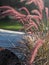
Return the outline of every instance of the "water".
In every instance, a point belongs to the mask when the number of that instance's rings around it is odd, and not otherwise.
[[[3,47],[12,47],[12,49],[15,45],[17,46],[21,45],[18,43],[23,37],[23,35],[22,34],[18,34],[8,33],[0,32],[0,46]],[[13,43],[13,44],[12,45],[12,43]]]
[[[21,41],[24,35],[25,34],[20,34],[16,33],[18,34],[14,33],[16,34],[12,33],[2,32],[0,32],[0,47],[2,47],[10,50],[17,55],[18,55],[19,59],[20,58],[23,56],[24,56],[23,53],[19,53],[16,49],[13,48],[18,47],[25,47],[25,45],[24,44],[20,44],[19,41]],[[24,58],[24,57],[23,57],[23,58]]]

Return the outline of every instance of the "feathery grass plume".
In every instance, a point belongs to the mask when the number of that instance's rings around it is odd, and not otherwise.
[[[46,15],[48,20],[48,7],[45,7]]]
[[[36,29],[38,29],[38,27],[36,24],[33,20],[30,20],[29,24],[26,24],[25,28],[26,27],[26,30],[31,29],[32,27],[35,27]],[[27,26],[27,27],[26,27]]]
[[[37,18],[39,19],[42,20],[42,16],[43,16],[42,11],[44,10],[44,3],[43,3],[43,0],[28,0],[26,1],[26,5],[29,5],[33,3],[38,7],[39,10],[34,10],[31,12],[36,13],[37,15],[27,15],[27,17],[29,20],[30,23],[28,25],[30,25],[28,28],[31,27],[31,25],[34,25],[35,26],[35,24],[33,24],[33,20],[32,19],[37,19]],[[30,65],[33,63],[36,56],[39,48],[43,45],[43,40],[42,39],[38,39],[35,46],[34,49],[32,50],[31,55],[29,62]],[[37,27],[36,27],[37,30]],[[32,24],[30,25],[30,24]]]
[[[26,0],[20,0],[20,2],[24,2]]]
[[[37,28],[35,29],[38,29],[38,27],[34,21],[30,20],[30,23],[28,23],[32,25]]]
[[[28,5],[32,3],[33,3],[37,6],[38,6],[39,11],[42,12],[43,8],[44,10],[44,5],[43,0],[27,0],[26,3]]]
[[[26,3],[28,5],[32,3],[36,4],[36,0],[27,0]]]
[[[0,14],[3,16],[10,15],[15,17],[15,19],[19,19],[19,21],[21,21],[24,25],[24,21],[26,24],[28,21],[27,21],[29,18],[29,21],[28,25],[30,25],[35,26],[36,30],[38,28],[36,24],[35,24],[33,20],[31,25],[30,23],[31,17],[34,18],[32,17],[37,18],[39,17],[37,16],[30,16],[30,18],[28,14],[27,16],[24,14],[22,14],[16,10],[9,6],[1,6],[0,9],[8,9],[4,11]],[[30,14],[28,11],[27,9],[27,13]]]
[[[37,4],[38,7],[40,12],[42,12],[42,11],[44,8],[44,4],[43,0],[36,0]]]
[[[30,14],[29,10],[25,7],[19,8],[20,12],[22,10],[26,11],[26,12],[29,16]]]
[[[37,18],[41,20],[41,19],[42,18],[37,15],[28,15],[27,17],[31,19],[35,18],[36,19]]]
[[[0,6],[1,11],[2,9],[7,9],[5,11],[1,12],[1,14],[2,16],[10,15],[15,17],[15,19],[17,19],[23,23],[24,27],[26,27],[26,30],[29,30],[30,29],[31,30],[31,29],[33,30],[32,27],[35,27],[36,29],[38,29],[38,27],[36,23],[33,21],[34,18],[35,20],[42,20],[42,16],[43,16],[42,11],[44,9],[44,3],[43,3],[43,0],[28,0],[26,2],[27,5],[31,4],[31,3],[33,3],[38,6],[37,6],[39,10],[32,10],[32,13],[38,14],[37,15],[31,15],[30,12],[28,11],[28,9],[25,8],[25,7],[23,7],[20,10],[24,9],[27,12],[27,15],[23,14],[21,12],[19,12],[13,8],[9,6]],[[43,39],[41,39],[41,37],[39,37],[40,39],[39,39],[36,41],[36,44],[33,50],[31,51],[31,56],[29,61],[29,63],[31,65],[33,62],[36,56],[39,48],[40,48],[40,46],[42,46],[43,45]],[[21,0],[21,2],[25,1],[25,0]],[[39,21],[37,21],[38,23]],[[27,25],[25,26],[25,25]],[[47,11],[47,10],[46,10]],[[27,27],[26,26],[27,26]],[[37,31],[38,32],[38,31]],[[39,36],[39,35],[38,35]]]
[[[30,17],[31,20],[35,20],[37,22],[35,22],[38,27],[39,24],[41,20],[41,17],[37,15],[29,15],[27,16],[29,20]],[[38,24],[38,25],[37,25],[37,24]]]
[[[38,17],[39,18],[33,18],[39,26],[39,24],[40,24],[43,16],[42,13],[35,9],[30,12],[34,14],[33,17],[34,15]]]
[[[13,8],[9,6],[0,6],[0,9],[7,9],[7,10],[2,12],[2,14],[9,13],[9,12],[13,14],[23,17],[25,17],[25,15],[20,13]],[[10,10],[11,11],[9,11],[9,10]]]
[[[36,42],[36,44],[32,52],[31,52],[30,63],[29,61],[30,65],[32,65],[33,62],[37,54],[38,50],[43,44],[43,40],[42,39],[38,39]]]
[[[31,13],[33,13],[39,16],[40,17],[41,17],[40,19],[42,20],[42,14],[43,13],[41,13],[37,10],[32,10]]]
[[[19,21],[23,22],[23,18],[27,17],[26,16],[25,14],[22,14],[13,8],[9,6],[0,6],[1,11],[3,9],[7,9],[5,11],[1,12],[1,16],[5,16],[10,15],[14,17],[14,19],[18,19]]]

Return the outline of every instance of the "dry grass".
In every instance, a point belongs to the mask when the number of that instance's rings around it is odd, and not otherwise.
[[[49,65],[49,34],[47,34],[45,38],[46,39],[44,45],[43,43],[43,47],[42,45],[38,51],[37,55],[34,61],[33,65]],[[21,43],[26,45],[27,48],[26,49],[25,56],[26,54],[26,59],[28,60],[30,55],[31,50],[33,49],[35,44],[34,44],[37,39],[37,36],[35,35],[30,36],[32,35],[26,35],[25,37],[24,35],[23,41],[22,39]],[[28,51],[29,49],[29,53]],[[26,53],[26,52],[27,52],[28,53]]]

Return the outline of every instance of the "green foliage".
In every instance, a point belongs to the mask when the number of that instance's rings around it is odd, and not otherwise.
[[[4,29],[13,30],[17,31],[15,30],[19,30],[23,27],[22,24],[18,23],[18,20],[17,22],[12,20],[10,21],[11,20],[7,21],[0,21],[0,29]]]

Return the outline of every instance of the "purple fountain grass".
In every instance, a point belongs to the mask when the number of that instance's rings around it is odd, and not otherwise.
[[[14,17],[14,19],[16,19],[20,21],[22,23],[23,23],[25,29],[25,26],[27,30],[31,29],[30,30],[32,29],[33,31],[32,27],[33,27],[37,28],[35,29],[38,30],[38,26],[40,22],[41,19],[42,21],[42,15],[43,17],[42,12],[44,8],[44,5],[43,0],[20,0],[21,2],[26,1],[26,5],[31,5],[29,4],[33,3],[37,6],[39,10],[33,10],[30,12],[35,13],[35,14],[34,15],[31,15],[27,8],[25,7],[21,7],[23,8],[18,9],[19,11],[24,10],[27,14],[28,15],[24,14],[21,14],[23,13],[19,12],[13,8],[9,6],[0,6],[1,11],[3,9],[7,9],[5,11],[1,12],[1,16],[5,16],[10,15]],[[41,48],[39,47],[43,45],[43,40],[42,39],[38,39],[34,48],[31,52],[30,60],[29,61],[29,65],[31,65],[33,63],[38,51],[39,48]],[[46,8],[45,7],[47,16],[48,18],[48,9]],[[33,19],[35,19],[38,24],[38,25],[35,23]],[[35,15],[36,14],[38,14],[36,15]]]
[[[36,18],[42,20],[40,19],[42,18],[37,15],[28,15],[27,17],[31,19],[35,18],[36,20]]]
[[[25,15],[20,13],[13,8],[9,6],[1,6],[0,9],[8,9],[6,11],[2,12],[2,14],[9,13],[10,13],[23,17],[25,17]]]
[[[41,13],[37,10],[32,10],[31,13],[33,13],[37,14],[40,18],[42,21],[42,13]]]
[[[29,16],[30,14],[29,10],[25,7],[23,7],[18,10],[22,11],[21,10],[27,11],[26,12]]]
[[[31,27],[36,27],[34,28],[38,29],[38,27],[33,20],[30,20],[30,23],[25,25],[29,27],[26,28],[27,30],[33,28]]]
[[[39,25],[40,22],[42,20],[42,17],[43,17],[42,13],[37,10],[32,10],[31,13],[37,14],[35,16],[38,16],[36,17],[36,20],[35,17],[34,18],[36,21],[37,23]],[[34,16],[34,15],[33,16]]]
[[[27,0],[26,3],[28,5],[32,3],[33,3],[37,6],[38,6],[39,11],[42,12],[43,8],[44,10],[44,5],[43,0]]]
[[[37,0],[36,3],[37,1],[37,5],[38,7],[40,12],[42,12],[42,11],[44,8],[44,4],[43,0]]]
[[[36,0],[27,0],[26,5],[27,3],[27,5],[32,3],[36,4]]]
[[[23,17],[24,18],[27,16],[24,14],[22,14],[13,8],[9,6],[1,6],[0,9],[6,9],[6,11],[1,12],[1,16],[5,16],[10,15],[14,17],[14,19],[19,19],[17,20],[23,21]]]
[[[38,50],[43,44],[43,40],[42,39],[38,39],[36,42],[36,44],[34,48],[31,52],[31,57],[30,58],[29,65],[33,65],[32,64],[37,54]]]
[[[39,26],[40,21],[42,20],[40,16],[36,15],[28,15],[27,17],[29,20],[29,18],[33,20],[34,19]]]
[[[2,16],[10,15],[15,17],[15,19],[17,19],[22,22],[23,24],[28,22],[29,25],[31,18],[35,18],[35,17],[38,18],[38,16],[31,16],[31,15],[27,15],[27,16],[25,14],[22,14],[11,7],[9,6],[1,6],[0,9],[8,9],[6,11],[4,11],[1,13]],[[32,21],[32,24],[30,25],[35,26],[35,28],[37,28],[37,26],[36,23],[34,23],[34,21]],[[27,14],[30,14],[29,11],[25,8],[25,11],[27,10]],[[33,25],[33,23],[35,24]],[[28,19],[29,19],[29,20]],[[28,20],[28,21],[27,21]],[[27,21],[27,22],[26,21]]]
[[[33,13],[34,13],[40,16],[41,16],[41,13],[37,10],[35,9],[30,12]]]
[[[49,12],[48,14],[49,10],[48,7],[45,7],[46,15],[48,20],[49,15],[48,17]]]
[[[24,2],[26,0],[20,0],[20,2]]]

